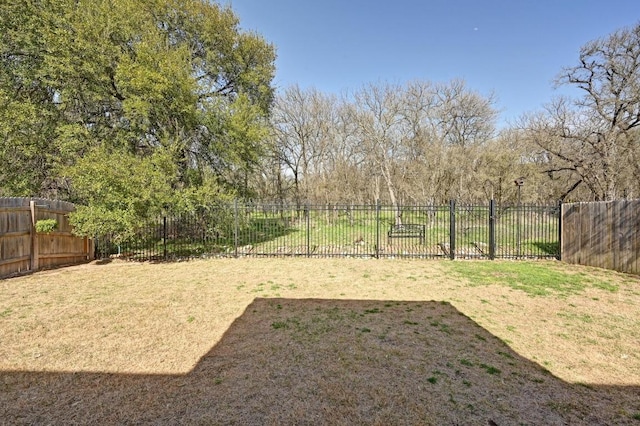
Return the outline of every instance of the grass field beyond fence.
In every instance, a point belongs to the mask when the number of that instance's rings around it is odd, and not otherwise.
[[[141,226],[134,237],[119,241],[109,236],[97,237],[98,258],[117,255],[140,260],[151,260],[217,256],[277,256],[356,257],[479,258],[557,258],[559,254],[559,206],[504,206],[500,208],[493,203],[486,206],[457,206],[453,202],[445,206],[401,206],[397,208],[377,205],[335,205],[286,207],[271,205],[232,205],[201,213],[159,217]],[[409,228],[422,231],[418,233],[408,232]]]

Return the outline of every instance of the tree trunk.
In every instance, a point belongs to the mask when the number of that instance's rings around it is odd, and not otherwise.
[[[402,225],[402,219],[400,210],[398,204],[395,190],[387,164],[382,164],[381,171],[386,183],[390,198],[390,201],[394,209],[395,213],[395,225]]]

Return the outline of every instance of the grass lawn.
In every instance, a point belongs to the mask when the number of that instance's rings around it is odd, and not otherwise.
[[[113,262],[70,267],[0,281],[0,424],[333,424],[536,425],[640,425],[640,279],[629,275],[548,261],[520,262],[330,259],[217,259],[161,264]]]

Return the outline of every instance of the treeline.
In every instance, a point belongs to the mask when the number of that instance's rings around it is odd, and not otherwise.
[[[414,81],[403,84],[378,83],[367,85],[341,97],[293,86],[276,93],[272,86],[276,48],[255,33],[242,31],[231,8],[202,0],[109,1],[105,0],[12,0],[0,3],[0,163],[0,196],[38,196],[73,201],[80,206],[72,218],[78,233],[129,233],[140,220],[167,211],[207,209],[232,197],[286,203],[443,203],[451,199],[472,203],[494,198],[500,203],[514,202],[518,193],[514,180],[524,178],[520,192],[523,202],[589,200],[640,197],[640,24],[585,44],[574,66],[560,71],[558,84],[576,87],[582,95],[572,99],[559,98],[505,128],[497,128],[499,115],[493,95],[478,93],[459,80],[447,82]]]
[[[475,92],[462,81],[439,83],[416,81],[402,85],[382,83],[368,85],[342,98],[296,87],[287,88],[276,97],[271,116],[271,155],[266,158],[263,174],[255,181],[260,198],[321,201],[372,202],[379,199],[393,204],[410,202],[443,203],[452,198],[471,203],[493,198],[501,203],[515,202],[519,191],[524,202],[609,200],[640,197],[640,28],[639,24],[586,44],[580,51],[577,65],[561,70],[556,84],[575,87],[580,95],[575,98],[557,97],[537,111],[524,116],[507,128],[497,129],[499,115],[494,97]],[[524,184],[519,190],[515,182],[519,177]]]
[[[271,115],[272,131],[271,152],[259,186],[262,198],[294,200],[299,203],[308,200],[315,203],[343,202],[371,203],[377,200],[390,204],[421,203],[445,203],[452,198],[467,202],[485,201],[493,197],[499,200],[512,200],[516,193],[514,179],[525,176],[530,200],[548,200],[558,196],[549,188],[543,192],[539,167],[542,160],[537,152],[524,144],[524,137],[518,132],[498,132],[495,125],[498,115],[493,98],[471,91],[462,80],[439,84],[415,80],[405,85],[379,84],[366,86],[349,97],[340,99],[316,91],[290,87],[277,97]]]

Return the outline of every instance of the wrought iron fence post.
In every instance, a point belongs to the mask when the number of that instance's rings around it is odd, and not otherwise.
[[[238,256],[238,244],[239,226],[238,207],[238,203],[237,199],[234,199],[234,257],[237,258]]]
[[[378,198],[376,201],[376,234],[375,253],[375,257],[379,259],[380,255],[380,212],[381,208],[380,201]]]
[[[456,202],[452,199],[449,204],[450,220],[450,235],[449,239],[450,251],[449,255],[451,260],[455,260],[456,243],[455,245],[456,235],[456,231],[455,206]]]
[[[495,257],[496,247],[495,224],[496,220],[495,209],[495,201],[491,198],[489,205],[489,259],[494,261]]]
[[[167,258],[167,217],[163,215],[163,258],[166,262]]]
[[[521,186],[518,186],[517,199],[517,211],[516,226],[517,254],[516,258],[520,260],[521,254],[521,217],[522,213],[521,198]]]
[[[306,256],[310,258],[310,212],[309,205],[305,204],[304,213],[305,211],[306,221]]]

